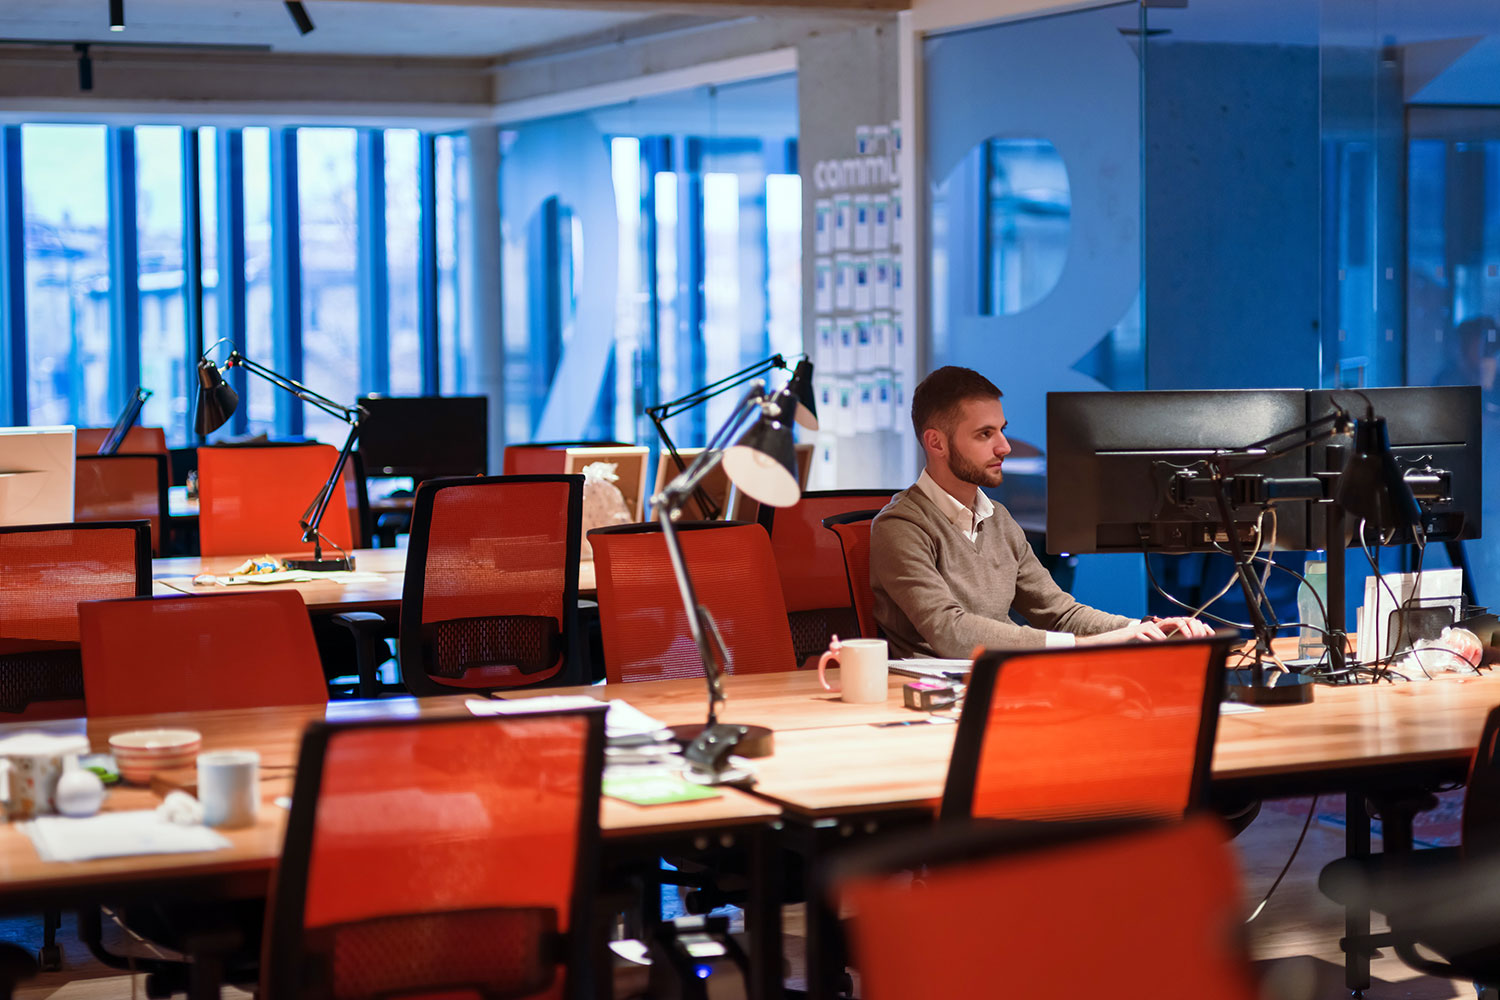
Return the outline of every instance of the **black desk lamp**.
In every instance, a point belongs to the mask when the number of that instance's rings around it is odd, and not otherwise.
[[[1255,704],[1305,703],[1314,699],[1311,680],[1295,674],[1292,684],[1266,685],[1265,660],[1277,661],[1271,649],[1272,633],[1262,610],[1269,601],[1258,580],[1232,516],[1232,504],[1268,505],[1289,499],[1323,503],[1328,556],[1325,646],[1333,672],[1344,669],[1346,638],[1344,598],[1346,519],[1352,515],[1379,531],[1406,529],[1420,537],[1422,526],[1412,480],[1404,477],[1391,452],[1385,423],[1368,399],[1365,419],[1352,419],[1342,407],[1330,415],[1241,448],[1220,450],[1207,460],[1208,477],[1192,469],[1177,470],[1170,486],[1174,501],[1210,500],[1215,504],[1247,606],[1256,642],[1254,662],[1246,683],[1230,683],[1230,699]],[[1352,432],[1356,448],[1339,471],[1321,473],[1311,477],[1267,477],[1248,472],[1255,466]],[[1447,489],[1444,472],[1419,477],[1425,493],[1440,495]]]
[[[726,758],[738,748],[746,756],[763,756],[771,753],[772,732],[764,727],[721,724],[716,716],[725,699],[721,675],[731,667],[731,657],[708,610],[699,604],[672,523],[707,474],[722,462],[725,473],[736,487],[759,502],[778,507],[792,506],[801,497],[791,423],[802,404],[792,385],[768,394],[764,381],[756,381],[706,448],[652,500],[652,510],[661,527],[694,643],[699,651],[708,689],[707,724],[672,728],[685,743],[684,754],[699,780],[708,783],[739,781],[749,777],[731,769]]]
[[[687,471],[687,464],[678,451],[665,426],[666,421],[721,394],[777,369],[789,370],[788,362],[780,353],[768,358],[674,400],[647,408],[646,412],[676,466],[679,475]],[[814,389],[812,382],[813,364],[803,355],[797,362],[791,378],[783,391],[790,393],[795,404],[794,422],[809,430],[818,430]],[[699,485],[694,487],[694,498],[705,519],[717,520],[722,511]],[[726,502],[725,509],[732,509],[732,503]]]
[[[353,570],[354,558],[348,555],[325,559],[321,547],[322,536],[318,530],[358,436],[361,421],[366,414],[362,408],[344,406],[244,357],[232,348],[222,366],[215,366],[207,354],[226,339],[222,339],[209,346],[197,366],[200,385],[195,423],[197,434],[205,435],[221,427],[238,408],[238,395],[223,377],[223,372],[234,367],[241,367],[323,411],[347,423],[350,429],[330,476],[299,519],[303,542],[312,542],[314,549],[312,559],[288,559],[283,561],[289,569],[313,571]]]

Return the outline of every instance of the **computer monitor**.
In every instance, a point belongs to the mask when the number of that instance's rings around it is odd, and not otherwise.
[[[1482,489],[1482,396],[1478,386],[1438,386],[1434,387],[1381,387],[1352,390],[1317,390],[1307,393],[1309,421],[1333,414],[1339,406],[1358,419],[1367,413],[1366,396],[1376,415],[1385,419],[1393,456],[1408,478],[1426,469],[1442,470],[1447,488],[1437,497],[1429,487],[1420,484],[1415,487],[1427,541],[1456,541],[1480,537]],[[1343,454],[1330,454],[1323,448],[1314,449],[1309,456],[1311,473],[1332,469],[1331,462],[1342,462],[1349,443],[1346,438]],[[1325,527],[1321,518],[1312,519],[1310,549],[1327,548]],[[1414,540],[1407,533],[1379,539],[1386,544],[1403,544]]]
[[[75,477],[75,428],[70,426],[0,427],[0,526],[73,522],[74,517]]]
[[[419,480],[444,476],[484,475],[487,468],[487,396],[440,396],[406,397],[366,396],[357,401],[367,414],[360,426],[359,448],[367,476],[408,477]]]
[[[154,394],[149,390],[139,386],[134,392],[120,415],[101,443],[97,455],[112,456],[117,453],[127,434],[138,418],[144,404]]]
[[[1171,480],[1178,469],[1206,469],[1205,459],[1222,449],[1236,449],[1301,427],[1306,419],[1306,391],[1296,389],[1123,391],[1049,393],[1047,399],[1047,548],[1050,553],[1117,553],[1213,551],[1226,541],[1217,507],[1210,499],[1174,504],[1171,495]],[[1308,503],[1285,503],[1276,508],[1275,550],[1302,550],[1308,546]],[[1251,465],[1247,470],[1267,477],[1306,478],[1307,455],[1295,452]],[[1253,528],[1263,508],[1250,502],[1231,506],[1236,529],[1248,547],[1254,547]],[[1271,547],[1268,524],[1264,551]]]

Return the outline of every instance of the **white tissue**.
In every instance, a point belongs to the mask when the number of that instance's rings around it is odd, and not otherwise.
[[[196,798],[184,791],[176,790],[168,793],[156,810],[157,815],[165,821],[184,826],[200,825],[203,818],[203,807]]]

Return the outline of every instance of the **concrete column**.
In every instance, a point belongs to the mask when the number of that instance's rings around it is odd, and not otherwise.
[[[502,335],[501,234],[499,191],[499,129],[491,124],[467,129],[469,206],[467,218],[459,218],[459,275],[462,349],[465,353],[465,392],[489,396],[489,472],[499,474],[504,442],[504,348]]]

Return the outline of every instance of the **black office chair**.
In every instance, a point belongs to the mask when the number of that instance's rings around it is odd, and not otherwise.
[[[1490,711],[1471,763],[1462,819],[1461,846],[1413,850],[1409,822],[1401,829],[1387,819],[1383,828],[1386,851],[1369,857],[1340,859],[1322,869],[1319,887],[1333,901],[1385,914],[1390,930],[1347,943],[1346,949],[1370,951],[1390,945],[1405,964],[1428,975],[1474,980],[1483,1000],[1500,1000],[1500,895],[1493,890],[1500,882],[1500,709]],[[1430,959],[1417,950],[1419,945],[1437,953],[1443,961]]]

